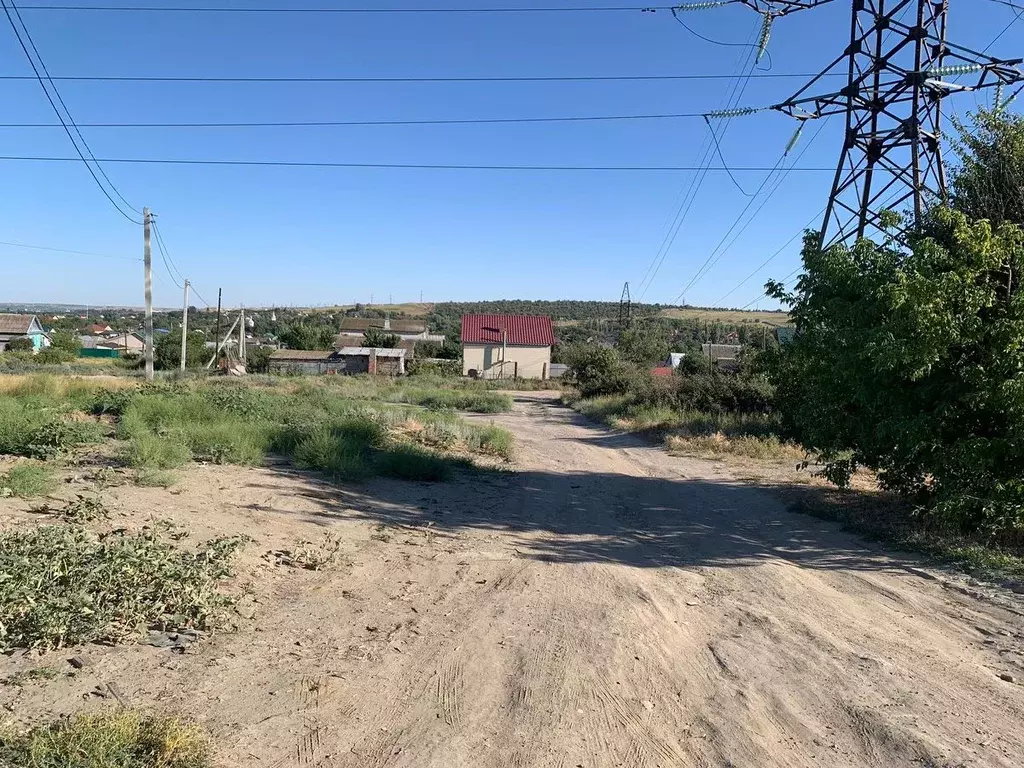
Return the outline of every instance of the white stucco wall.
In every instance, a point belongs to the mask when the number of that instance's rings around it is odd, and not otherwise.
[[[481,378],[510,378],[516,375],[521,378],[547,378],[550,367],[551,348],[547,346],[530,346],[508,345],[505,349],[504,367],[502,363],[503,348],[501,344],[486,345],[470,344],[463,344],[463,375],[468,375],[471,369],[476,370]]]

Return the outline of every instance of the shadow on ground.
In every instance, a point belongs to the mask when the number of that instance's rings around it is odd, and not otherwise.
[[[504,532],[503,544],[513,547],[519,557],[559,563],[618,563],[638,567],[743,567],[781,558],[812,568],[898,570],[920,563],[912,556],[882,555],[869,543],[841,530],[839,525],[792,512],[771,487],[751,484],[590,472],[469,472],[460,473],[452,482],[434,484],[378,479],[361,486],[335,485],[304,473],[303,494],[317,503],[318,513],[300,513],[323,526],[342,520],[364,520],[387,526],[422,528],[440,534],[469,531]],[[253,484],[272,495],[296,493],[294,483],[274,483],[273,474]],[[816,496],[825,504],[831,489],[799,488],[804,503],[812,503]],[[278,466],[273,472],[293,474],[293,470]]]

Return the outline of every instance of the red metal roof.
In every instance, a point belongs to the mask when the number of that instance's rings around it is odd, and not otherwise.
[[[510,315],[462,315],[461,343],[479,344],[506,343],[510,345],[539,346],[552,346],[555,342],[552,326],[551,318],[546,316]]]

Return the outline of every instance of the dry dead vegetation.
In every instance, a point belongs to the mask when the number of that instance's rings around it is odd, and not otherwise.
[[[200,768],[262,765],[355,768],[481,766],[899,766],[1015,766],[1024,764],[1024,609],[1010,594],[925,568],[911,559],[874,551],[827,524],[791,513],[752,478],[755,459],[732,458],[727,462],[668,456],[662,448],[598,427],[540,393],[522,393],[509,413],[464,415],[464,430],[500,428],[516,435],[515,463],[490,471],[454,467],[449,483],[396,479],[387,473],[343,483],[276,458],[249,466],[209,460],[181,464],[168,487],[140,485],[136,469],[109,461],[123,449],[108,442],[49,460],[57,489],[46,498],[0,498],[0,529],[8,539],[0,555],[0,623],[8,652],[0,658],[0,765],[4,768]],[[48,585],[49,599],[31,607],[16,597],[33,582]],[[81,571],[52,553],[69,542],[92,565]],[[413,440],[420,427],[402,422],[395,439]],[[154,434],[196,447],[172,427]]]

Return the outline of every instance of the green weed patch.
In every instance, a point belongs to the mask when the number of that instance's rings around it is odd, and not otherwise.
[[[116,712],[94,715],[83,715],[34,728],[26,732],[0,731],[0,768],[213,768],[212,748],[204,733],[196,726],[174,718],[145,715],[127,709]]]
[[[216,625],[229,601],[218,590],[219,581],[229,575],[229,558],[244,543],[238,538],[216,539],[205,544],[196,552],[186,551],[163,539],[156,530],[137,533],[115,532],[100,537],[75,526],[61,525],[0,532],[0,652],[22,647],[50,649],[97,640],[120,641],[147,627],[172,628],[209,628]]]

